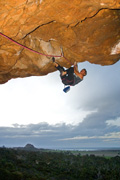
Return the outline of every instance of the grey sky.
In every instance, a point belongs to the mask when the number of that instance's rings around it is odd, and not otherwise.
[[[79,69],[84,67],[87,69],[88,73],[83,82],[74,87],[66,94],[62,91],[63,87],[59,77],[59,72],[55,72],[43,77],[33,77],[29,78],[12,80],[5,84],[0,86],[0,100],[1,98],[0,107],[1,111],[0,134],[0,146],[23,146],[28,143],[31,143],[37,147],[57,148],[64,147],[120,147],[120,62],[117,63],[111,66],[104,66],[94,65],[86,62],[79,64]]]

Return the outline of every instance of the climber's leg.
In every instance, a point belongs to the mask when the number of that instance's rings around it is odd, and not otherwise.
[[[53,56],[52,60],[55,66],[60,72],[60,76],[63,76],[67,74],[67,73],[64,68],[57,63],[55,62],[55,58]]]

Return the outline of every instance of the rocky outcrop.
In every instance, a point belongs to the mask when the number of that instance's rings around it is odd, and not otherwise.
[[[76,61],[79,62],[88,61],[91,63],[105,65],[110,65],[116,63],[120,58],[120,0],[63,0],[65,1],[57,0],[5,0],[0,2],[0,32],[4,34],[18,42],[30,48],[47,55],[54,55],[61,56],[61,46],[65,57],[71,62],[68,62],[65,58],[61,57],[57,57],[56,60],[62,65],[68,67]],[[56,70],[51,61],[51,57],[37,54],[26,49],[12,42],[6,38],[0,35],[0,82],[1,84],[6,82],[12,78],[34,76],[40,76],[45,75]]]
[[[32,144],[28,144],[22,149],[29,151],[35,151],[36,149]]]

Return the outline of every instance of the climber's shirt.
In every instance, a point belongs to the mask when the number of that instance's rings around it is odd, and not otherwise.
[[[72,85],[73,86],[74,86],[82,81],[82,79],[75,74],[74,75],[74,81]]]

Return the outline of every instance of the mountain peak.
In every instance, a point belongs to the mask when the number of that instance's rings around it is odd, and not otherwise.
[[[29,150],[35,150],[36,148],[31,144],[26,144],[26,147],[25,145],[24,149]]]

